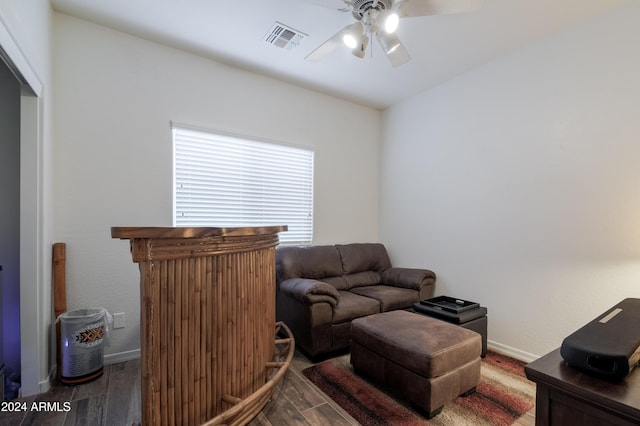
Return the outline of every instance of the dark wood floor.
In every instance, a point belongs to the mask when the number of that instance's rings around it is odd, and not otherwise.
[[[25,403],[27,410],[23,412],[0,412],[0,425],[15,426],[31,425],[36,426],[57,426],[70,425],[113,426],[136,425],[140,424],[140,360],[134,360],[105,366],[103,376],[95,381],[73,387],[55,386],[48,393],[18,400]],[[320,391],[301,374],[301,370],[312,364],[307,358],[296,352],[289,370],[276,389],[271,400],[259,415],[251,421],[250,426],[317,425],[359,425],[356,421]],[[516,422],[516,426],[534,426],[534,411],[528,413]],[[50,402],[44,411],[36,411],[31,409],[33,402]]]
[[[9,413],[5,412],[0,412],[0,425],[17,426],[27,425],[40,426],[84,425],[107,426],[140,424],[140,364],[139,359],[105,366],[103,376],[91,382],[71,387],[56,385],[48,393],[21,399],[14,401],[24,403],[25,411]],[[32,409],[34,402],[39,406],[38,402],[50,402],[39,407],[43,410]]]

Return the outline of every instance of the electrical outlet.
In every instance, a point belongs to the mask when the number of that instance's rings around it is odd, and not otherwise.
[[[125,327],[125,322],[126,320],[125,313],[121,312],[122,313],[114,313],[113,316],[113,327],[114,329],[123,328]]]

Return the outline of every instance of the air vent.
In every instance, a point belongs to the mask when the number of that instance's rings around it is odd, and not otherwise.
[[[298,31],[281,23],[275,22],[271,29],[264,38],[266,42],[280,48],[290,50],[298,46],[303,39],[308,36],[308,35]]]

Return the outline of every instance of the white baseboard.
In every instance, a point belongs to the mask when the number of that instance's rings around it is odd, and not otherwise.
[[[527,363],[531,362],[539,358],[540,356],[529,353],[500,343],[494,341],[488,340],[487,343],[487,347],[492,350],[498,353],[509,356]]]
[[[55,378],[56,366],[52,365],[50,368],[48,375],[46,379],[39,382],[39,394],[46,393],[52,388],[52,384],[55,383]],[[22,387],[19,392],[19,396],[22,397]]]
[[[112,364],[116,363],[123,362],[140,358],[140,348],[135,350],[115,353],[113,354],[108,354],[104,356],[104,364]]]

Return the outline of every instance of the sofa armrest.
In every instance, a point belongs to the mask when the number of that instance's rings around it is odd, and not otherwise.
[[[426,269],[418,269],[393,267],[384,271],[382,275],[382,282],[387,285],[417,290],[419,290],[428,285],[433,285],[435,282],[436,276],[434,272]]]
[[[281,282],[279,288],[282,293],[290,296],[308,306],[320,302],[325,302],[330,304],[335,307],[338,303],[340,298],[338,290],[330,284],[312,279],[296,278],[291,278]]]

